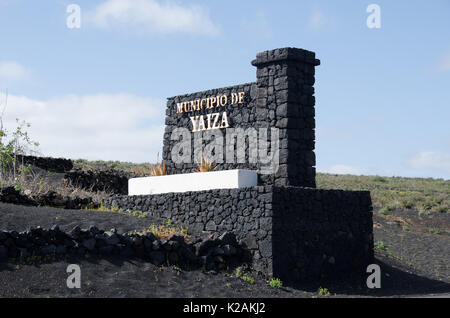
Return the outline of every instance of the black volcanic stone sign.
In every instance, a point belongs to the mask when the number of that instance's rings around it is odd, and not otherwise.
[[[167,174],[176,174],[193,172],[203,157],[210,157],[219,170],[244,169],[259,170],[259,185],[296,186],[315,187],[315,156],[314,152],[315,128],[314,98],[315,66],[320,64],[313,52],[294,48],[285,48],[259,53],[252,63],[257,69],[257,82],[172,97],[168,99],[166,113],[166,127],[164,136],[163,159],[167,166]],[[204,147],[198,146],[199,152],[194,150],[197,141]],[[184,152],[183,160],[179,159],[179,152]],[[186,146],[180,151],[180,146],[184,140]],[[267,145],[268,152],[263,151]]]
[[[196,230],[216,235],[226,232],[234,233],[241,244],[250,254],[252,268],[267,277],[276,277],[286,281],[291,281],[327,278],[344,278],[354,272],[363,273],[373,260],[373,236],[372,205],[369,191],[320,190],[315,188],[315,122],[314,99],[315,68],[320,63],[313,52],[295,48],[283,48],[259,53],[252,63],[257,69],[257,82],[172,97],[167,102],[163,155],[168,174],[193,173],[202,158],[212,159],[218,170],[241,169],[257,170],[259,174],[259,185],[255,187],[135,196],[114,196],[103,201],[106,207],[115,207],[127,211],[139,210],[154,216],[178,222]]]

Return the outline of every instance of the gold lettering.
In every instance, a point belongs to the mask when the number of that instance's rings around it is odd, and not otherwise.
[[[191,106],[191,112],[194,112],[195,110],[195,100],[194,100],[190,102]]]
[[[198,130],[200,131],[201,129],[202,131],[206,130],[204,119],[204,117],[202,114],[199,118]]]
[[[181,102],[176,103],[176,113],[179,114],[192,112],[220,107],[225,107],[228,105],[243,104],[245,101],[245,92],[234,92],[229,95],[225,94],[197,99],[189,101]],[[192,132],[204,131],[207,130],[227,128],[230,126],[226,111],[221,113],[217,113],[207,114],[189,117],[192,124]]]
[[[244,102],[244,98],[245,92],[239,92],[239,99],[238,104],[242,104]]]
[[[211,128],[211,116],[214,114],[207,114],[207,120],[208,126],[207,130],[210,130]]]
[[[228,128],[229,126],[228,120],[227,117],[227,113],[225,112],[223,112],[222,117],[222,122],[220,126],[220,128]]]
[[[200,111],[200,105],[199,107],[200,103],[200,100],[198,99],[194,101],[194,105],[195,105],[194,109],[198,111],[199,109]]]
[[[192,124],[193,127],[192,132],[196,132],[197,131],[197,127],[198,117],[200,116],[196,116],[194,117],[190,117]]]
[[[182,113],[183,111],[183,104],[181,103],[177,103],[177,112],[175,113],[179,114],[177,113]]]
[[[239,92],[235,93],[231,93],[229,98],[226,94],[188,101],[176,103],[176,113],[178,114],[197,111],[204,109],[204,108],[209,109],[216,107],[221,107],[219,106],[225,107],[226,105],[243,104],[245,99],[245,92]]]
[[[238,94],[234,93],[231,94],[232,99],[231,104],[235,104],[238,103]]]
[[[217,102],[217,98],[215,97],[210,97],[210,108],[213,108],[215,103]]]
[[[220,124],[218,124],[218,120],[220,116],[220,113],[215,113],[214,115],[213,113],[214,119],[214,121],[212,129],[220,129]]]
[[[200,109],[203,109],[203,103],[207,101],[207,99],[201,99],[200,104]]]
[[[226,95],[222,95],[220,98],[220,106],[224,107],[224,105],[225,107],[228,101],[228,97]]]

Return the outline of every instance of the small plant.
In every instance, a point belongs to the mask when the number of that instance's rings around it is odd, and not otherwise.
[[[380,214],[384,215],[388,215],[389,213],[389,209],[386,207],[384,207],[380,209],[379,212]]]
[[[383,241],[377,241],[375,244],[375,246],[376,248],[381,250],[385,251],[388,249],[385,246]]]
[[[430,233],[435,234],[440,234],[440,231],[439,230],[434,228],[430,228],[429,231]]]
[[[179,234],[183,236],[187,241],[189,237],[187,230],[188,232],[188,229],[181,226],[156,225],[152,224],[146,229],[140,232],[136,231],[133,231],[132,234],[142,234],[153,233],[157,239],[160,239],[167,238],[174,234]]]
[[[22,191],[22,187],[17,177],[15,178],[14,179],[14,189],[17,191]]]
[[[198,169],[194,171],[197,172],[209,172],[213,171],[217,169],[217,165],[215,168],[213,165],[213,160],[210,160],[204,157],[202,157],[201,162],[197,164]]]
[[[326,297],[330,296],[330,291],[326,288],[319,287],[318,292],[319,295],[322,296],[326,296]]]
[[[242,275],[242,268],[240,267],[239,266],[236,270],[236,277],[241,277]]]
[[[404,225],[403,224],[402,229],[405,233],[406,232],[410,231],[410,228],[408,226]]]
[[[160,164],[159,161],[159,152],[157,156],[157,161],[158,163],[150,167],[150,176],[161,176],[166,175],[166,164],[162,160]]]
[[[440,205],[434,208],[435,211],[441,213],[445,213],[449,211],[449,206],[444,204],[445,205]]]
[[[373,179],[373,181],[378,182],[385,183],[388,181],[383,177],[379,176],[375,176]]]
[[[100,204],[100,206],[96,209],[99,211],[106,211],[107,209],[104,205],[103,200]]]
[[[275,279],[275,278],[270,280],[269,284],[271,287],[279,289],[282,288],[283,285],[281,280],[279,279]]]
[[[133,210],[131,213],[131,215],[136,216],[134,217],[138,217],[142,214],[137,210]]]
[[[242,280],[248,283],[252,284],[256,283],[255,282],[254,278],[251,277],[247,275],[243,275],[242,278]]]
[[[172,224],[172,220],[169,218],[167,221],[167,226],[171,226]]]
[[[121,212],[120,208],[116,206],[113,206],[111,209],[112,212]]]

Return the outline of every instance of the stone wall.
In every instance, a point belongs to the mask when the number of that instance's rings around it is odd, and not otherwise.
[[[293,48],[285,48],[259,53],[252,64],[257,67],[257,79],[256,83],[251,83],[172,97],[168,99],[166,113],[166,127],[164,136],[163,159],[167,166],[167,174],[189,173],[197,168],[196,163],[200,161],[201,157],[194,157],[194,143],[192,142],[191,160],[185,163],[173,163],[172,152],[176,143],[184,139],[174,134],[174,130],[181,127],[192,130],[190,116],[199,115],[220,111],[227,111],[230,128],[255,129],[264,128],[268,129],[268,140],[271,141],[271,128],[279,128],[279,168],[276,172],[269,174],[260,174],[259,185],[298,186],[315,187],[315,156],[314,152],[315,128],[314,97],[315,67],[321,63],[316,59],[314,52]],[[228,105],[214,110],[203,109],[190,113],[177,113],[177,103],[200,99],[225,94],[229,96],[233,93],[245,92],[245,99],[243,104]],[[260,170],[262,163],[249,163],[249,140],[245,144],[245,163],[239,163],[237,159],[230,164],[228,159],[223,162],[216,162],[217,170],[241,169]],[[227,128],[214,131],[195,132],[190,135],[192,140],[202,133],[204,140],[214,140],[214,133],[221,132],[226,140]],[[222,153],[226,154],[226,143],[224,142]]]
[[[99,203],[94,201],[92,197],[81,198],[77,196],[63,196],[54,191],[49,191],[45,193],[34,195],[31,194],[25,195],[18,190],[11,186],[0,188],[0,202],[16,204],[28,206],[47,206],[66,209],[76,209],[95,208],[99,207]]]
[[[59,173],[63,173],[69,171],[73,168],[73,164],[72,160],[68,159],[60,158],[42,157],[19,155],[17,158],[17,162],[21,164],[22,162],[26,165],[32,165],[48,171]]]
[[[217,235],[214,239],[197,237],[186,242],[182,235],[174,234],[165,238],[158,238],[152,232],[144,233],[119,233],[114,229],[107,231],[92,226],[88,229],[82,229],[78,226],[74,227],[72,231],[68,232],[63,231],[56,225],[49,229],[45,229],[38,227],[23,232],[9,231],[0,231],[0,263],[10,260],[29,261],[47,260],[68,255],[85,257],[86,254],[100,256],[138,257],[152,262],[158,265],[176,265],[186,268],[195,268],[202,267],[208,270],[213,270],[217,271],[240,265],[245,260],[246,255],[233,234],[227,232]]]
[[[67,172],[64,176],[64,179],[68,180],[74,185],[81,188],[91,191],[104,191],[115,194],[128,194],[128,180],[130,176],[125,173],[116,170],[100,171],[92,171],[75,170]]]
[[[372,217],[371,202],[369,192],[354,192],[335,190],[321,190],[310,188],[266,186],[216,190],[141,196],[115,196],[104,201],[105,207],[116,207],[126,211],[138,210],[156,217],[160,217],[181,223],[195,230],[216,233],[232,231],[245,247],[250,251],[253,269],[269,277],[278,277],[285,280],[311,279],[319,277],[334,277],[363,269],[365,264],[373,258]]]
[[[286,281],[328,277],[337,278],[350,272],[363,272],[373,259],[373,233],[372,208],[370,192],[360,191],[324,190],[291,187],[287,188],[275,188],[273,194],[273,217],[272,221],[273,237],[272,244],[273,270],[281,279]]]

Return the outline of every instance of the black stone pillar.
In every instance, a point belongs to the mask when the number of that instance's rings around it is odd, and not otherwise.
[[[320,65],[320,61],[315,58],[315,52],[294,48],[282,48],[259,53],[252,64],[257,67],[257,127],[279,127],[280,145],[280,164],[277,173],[273,175],[264,175],[260,176],[263,183],[272,184],[279,186],[292,186],[315,187],[315,104],[314,90],[315,76],[315,66]]]

